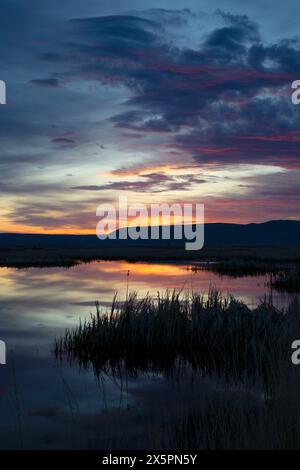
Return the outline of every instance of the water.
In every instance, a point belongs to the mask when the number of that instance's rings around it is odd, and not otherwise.
[[[179,401],[191,403],[191,386],[177,390],[162,377],[142,377],[124,384],[106,377],[105,382],[97,382],[92,371],[79,371],[76,366],[56,363],[51,352],[54,338],[62,335],[65,329],[77,326],[79,319],[87,316],[94,311],[94,303],[97,299],[103,307],[110,305],[113,296],[117,291],[119,300],[125,300],[127,289],[137,291],[139,296],[147,294],[156,295],[158,290],[175,289],[197,290],[206,294],[210,286],[214,286],[226,293],[230,293],[253,307],[268,293],[268,276],[261,276],[238,278],[221,277],[208,271],[192,272],[186,263],[131,263],[117,261],[113,262],[96,262],[80,265],[70,269],[52,268],[19,270],[0,268],[0,338],[7,343],[7,366],[0,366],[0,449],[15,448],[108,448],[137,445],[137,436],[142,436],[140,443],[142,447],[146,426],[156,426],[155,415],[163,415],[165,398],[168,402],[168,408]],[[288,297],[278,293],[273,293],[273,302],[281,307],[287,303]],[[149,431],[146,446],[154,439],[153,431]],[[207,380],[205,384],[201,382],[202,391],[211,386]],[[126,441],[124,445],[124,431],[126,431]],[[194,388],[200,384],[195,381]]]

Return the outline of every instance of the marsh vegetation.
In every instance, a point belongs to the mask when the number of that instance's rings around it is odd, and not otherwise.
[[[298,398],[300,383],[300,371],[291,362],[291,344],[295,338],[300,337],[300,304],[296,297],[286,309],[278,310],[267,297],[254,309],[230,296],[223,296],[221,292],[211,289],[207,297],[194,293],[167,292],[152,299],[149,295],[139,299],[136,293],[130,294],[125,302],[119,304],[115,298],[110,309],[103,310],[96,304],[96,313],[73,330],[68,330],[63,337],[56,340],[54,350],[58,360],[76,363],[83,368],[92,368],[99,379],[111,375],[115,378],[134,377],[154,374],[163,376],[180,384],[182,372],[188,370],[192,381],[197,377],[213,379],[217,385],[201,404],[190,404],[184,410],[170,417],[160,425],[158,448],[179,449],[292,448],[300,446],[300,406]],[[202,394],[201,388],[195,393]]]

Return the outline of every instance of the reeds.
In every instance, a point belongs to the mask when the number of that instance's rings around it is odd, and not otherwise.
[[[220,275],[224,275],[229,276],[235,278],[247,276],[251,276],[264,275],[274,273],[282,269],[279,265],[271,261],[263,261],[251,259],[242,259],[234,258],[232,259],[226,259],[217,261],[217,262],[198,265],[197,264],[193,265],[190,269],[194,272],[201,271],[210,271]]]
[[[168,292],[153,299],[148,295],[140,300],[135,293],[130,294],[124,303],[120,303],[114,298],[110,311],[103,311],[96,303],[96,313],[72,331],[68,331],[55,344],[55,353],[58,359],[78,362],[82,368],[92,367],[98,377],[109,373],[121,379],[124,373],[135,376],[140,373],[160,373],[179,380],[181,386],[188,386],[181,373],[186,371],[194,377],[198,376],[216,385],[204,392],[201,387],[194,392],[201,395],[201,400],[187,402],[174,409],[166,403],[166,418],[160,417],[152,434],[156,436],[156,449],[196,450],[205,449],[291,449],[300,447],[300,407],[299,402],[300,368],[291,363],[291,343],[300,337],[300,305],[296,297],[285,310],[277,310],[266,297],[255,310],[231,297],[225,297],[217,290],[211,289],[207,297],[194,293]]]
[[[298,395],[299,380],[286,387],[284,383],[277,383],[283,394],[274,393],[274,397],[268,399],[254,400],[247,394],[243,397],[231,395],[226,391],[222,394],[212,394],[202,407],[192,408],[176,420],[174,425],[168,428],[167,433],[168,440],[164,446],[180,451],[195,450],[234,450],[249,449],[253,450],[264,449],[299,449],[300,443],[300,411]],[[293,390],[287,387],[293,385]]]
[[[300,293],[300,270],[299,266],[295,266],[288,270],[282,270],[275,274],[272,280],[271,286],[277,290],[283,292]]]
[[[136,374],[140,372],[157,372],[167,374],[172,374],[177,363],[183,363],[204,374],[216,374],[230,380],[240,380],[245,377],[262,380],[268,388],[272,382],[272,376],[282,364],[285,370],[291,368],[291,342],[300,336],[300,307],[296,298],[285,311],[278,310],[265,298],[258,307],[252,310],[243,303],[231,297],[225,297],[217,290],[211,289],[206,298],[196,293],[185,295],[175,291],[159,295],[154,299],[149,296],[139,299],[135,293],[130,294],[126,302],[118,304],[115,298],[109,311],[102,311],[97,303],[96,312],[90,319],[80,323],[76,330],[66,331],[65,336],[55,341],[55,356],[61,359],[65,357],[70,361],[76,361],[83,367],[93,367],[97,375],[105,373],[119,373],[124,367],[129,374]]]

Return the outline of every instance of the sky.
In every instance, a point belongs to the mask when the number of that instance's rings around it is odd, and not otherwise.
[[[291,103],[291,83],[300,78],[299,2],[295,0],[212,1],[98,0],[51,0],[0,0],[0,77],[7,85],[7,104],[0,106],[0,231],[35,233],[94,233],[97,222],[96,209],[100,203],[116,203],[119,195],[127,195],[129,203],[200,203],[205,205],[205,222],[249,223],[278,219],[299,219],[300,133],[300,107]]]

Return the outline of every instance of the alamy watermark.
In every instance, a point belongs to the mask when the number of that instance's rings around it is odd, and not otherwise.
[[[294,365],[299,365],[300,363],[300,340],[294,340],[291,345],[291,349],[293,349],[294,350],[291,356],[291,360]]]
[[[6,103],[6,85],[4,81],[2,80],[0,80],[0,105],[5,105]]]
[[[171,204],[153,204],[147,205],[140,203],[128,204],[127,196],[120,196],[117,205],[109,204],[100,204],[97,209],[96,215],[102,219],[97,223],[96,231],[97,237],[102,240],[124,240],[128,239],[135,240],[180,240],[185,241],[185,250],[199,250],[203,248],[204,242],[204,204],[199,204],[185,203],[181,204],[177,203]]]
[[[0,340],[0,365],[5,365],[6,363],[6,345],[4,341]]]
[[[293,104],[295,105],[299,105],[300,103],[300,80],[295,80],[294,82],[293,80],[291,87],[294,91],[292,92],[291,99]]]

